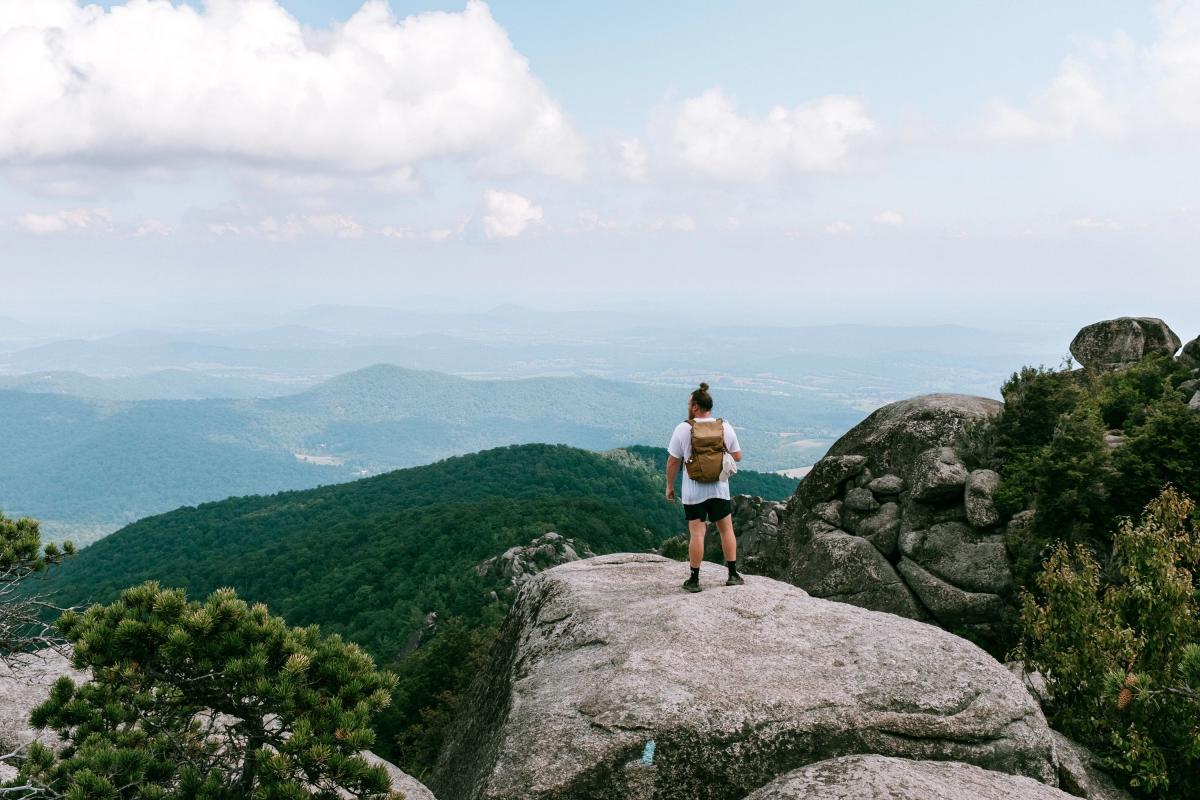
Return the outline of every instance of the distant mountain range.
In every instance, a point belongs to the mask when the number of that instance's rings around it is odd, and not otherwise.
[[[41,518],[48,536],[85,542],[136,519],[177,507],[234,496],[314,487],[498,446],[531,442],[561,443],[599,451],[632,444],[663,445],[673,425],[685,415],[686,389],[586,378],[547,378],[479,381],[382,364],[343,375],[300,393],[267,399],[157,400],[119,401],[12,390],[0,391],[0,510]],[[718,411],[736,424],[749,466],[768,471],[810,463],[832,438],[861,419],[863,412],[835,403],[727,389],[717,393]]]

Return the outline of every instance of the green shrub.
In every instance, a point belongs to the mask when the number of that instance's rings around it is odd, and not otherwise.
[[[21,769],[21,778],[56,796],[82,800],[156,800],[170,796],[210,800],[257,797],[291,798],[336,797],[341,790],[359,798],[386,798],[391,788],[385,769],[366,762],[359,753],[373,746],[372,716],[388,704],[396,677],[377,670],[371,657],[358,646],[320,633],[317,627],[292,628],[261,604],[249,606],[230,589],[218,590],[202,603],[188,601],[183,592],[149,583],[126,590],[114,604],[65,613],[57,623],[73,646],[73,666],[91,671],[92,679],[77,686],[68,676],[57,680],[47,701],[33,711],[32,724],[53,729],[67,744],[60,754],[35,743]]]
[[[1148,505],[1139,523],[1123,518],[1112,539],[1111,567],[1105,572],[1089,547],[1056,543],[1036,581],[1037,595],[1025,590],[1021,596],[1021,642],[1014,655],[1045,674],[1051,694],[1047,714],[1053,726],[1098,752],[1114,772],[1126,779],[1134,793],[1147,798],[1200,797],[1200,581],[1200,528],[1195,519],[1193,502],[1171,487]]]

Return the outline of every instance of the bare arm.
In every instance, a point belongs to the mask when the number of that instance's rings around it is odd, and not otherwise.
[[[666,488],[665,495],[666,499],[673,502],[675,499],[674,485],[679,469],[680,459],[673,456],[669,456],[667,461],[666,470]]]
[[[742,461],[742,450],[737,451],[730,453],[736,463]]]

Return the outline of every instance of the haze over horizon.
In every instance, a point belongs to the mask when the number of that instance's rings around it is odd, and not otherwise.
[[[1042,324],[1068,329],[1119,315],[1160,315],[1187,339],[1200,332],[1199,275],[1189,259],[1199,246],[1200,2],[1012,4],[984,9],[921,3],[899,7],[713,2],[678,10],[620,2],[594,8],[523,3],[246,0],[81,4],[73,0],[13,0],[0,9],[0,246],[0,315],[25,320],[184,325],[281,313],[320,303],[482,311],[508,302],[546,311],[595,309],[683,315],[698,303],[734,324],[966,324],[1007,330]]]

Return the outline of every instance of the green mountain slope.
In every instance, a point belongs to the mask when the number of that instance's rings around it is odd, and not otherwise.
[[[490,587],[471,586],[470,566],[551,529],[587,542],[596,552],[649,549],[682,528],[682,509],[663,500],[660,467],[666,451],[631,447],[632,455],[593,453],[564,446],[528,445],[501,448],[347,483],[268,496],[243,497],[189,507],[141,520],[86,548],[59,571],[52,584],[68,604],[112,600],[123,587],[151,579],[201,595],[228,584],[250,599],[267,603],[294,624],[316,623],[360,642],[382,657],[408,636],[428,611],[474,616]],[[734,476],[732,489],[767,488],[775,498],[789,495],[796,481],[746,472]]]
[[[684,528],[682,508],[663,499],[664,450],[642,446],[598,454],[565,446],[537,444],[499,448],[347,483],[273,495],[233,498],[143,519],[82,550],[37,588],[53,592],[60,606],[111,601],[125,587],[149,580],[186,589],[190,596],[201,597],[220,587],[233,586],[246,600],[263,602],[294,625],[315,623],[364,645],[381,661],[394,664],[403,677],[396,704],[380,723],[380,749],[418,770],[430,756],[429,743],[440,740],[441,722],[470,677],[467,668],[506,610],[505,578],[478,575],[473,567],[483,560],[552,530],[581,542],[597,553],[648,550]],[[732,491],[764,488],[783,499],[795,488],[795,480],[745,471],[733,476]],[[428,612],[436,612],[440,621],[432,644],[397,662],[408,638],[421,629]]]
[[[41,518],[47,538],[73,537],[83,545],[91,539],[79,533],[83,525],[106,532],[150,514],[230,496],[310,488],[498,446],[546,441],[601,451],[634,443],[661,445],[683,413],[687,390],[589,378],[551,378],[481,381],[381,365],[349,373],[297,395],[258,400],[168,400],[117,402],[55,394],[0,390],[0,507],[7,514]],[[717,395],[721,413],[737,426],[750,468],[775,469],[802,465],[824,448],[823,441],[860,419],[862,412],[776,395],[726,390]]]

